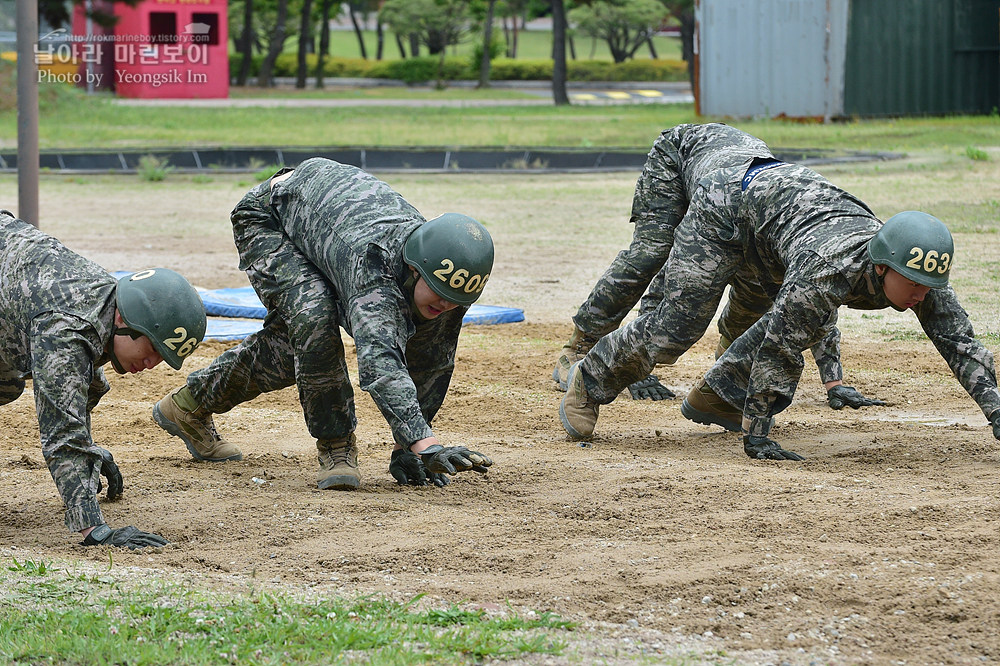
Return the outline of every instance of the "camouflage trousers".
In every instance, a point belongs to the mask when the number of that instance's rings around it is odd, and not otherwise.
[[[65,523],[69,531],[79,531],[105,522],[96,497],[100,480],[101,460],[94,445],[84,448],[66,446],[61,442],[54,445],[43,446],[42,453],[66,508]],[[12,403],[22,395],[27,382],[20,372],[12,368],[0,359],[0,406]],[[90,430],[90,413],[111,388],[102,369],[96,368],[89,387],[87,410],[87,429]],[[41,404],[36,399],[36,408],[40,422],[46,420],[45,411],[52,408],[52,404]]]
[[[717,394],[731,404],[743,408],[749,413],[760,414],[770,411],[769,417],[784,410],[791,402],[796,390],[804,364],[802,354],[793,354],[789,364],[759,373],[767,377],[767,387],[756,386],[751,377],[751,372],[758,357],[758,353],[773,322],[774,312],[768,312],[733,343],[705,375],[705,381]],[[814,332],[811,340],[806,340],[807,344],[817,344],[830,334],[831,328],[835,328],[835,317],[830,323]],[[748,394],[776,397],[770,410],[764,405],[747,405]],[[751,428],[750,434],[764,436],[768,435],[769,425],[761,424],[756,431]],[[787,298],[790,290],[783,290],[776,299],[779,303]]]
[[[718,321],[719,334],[731,342],[747,330],[769,310],[773,302],[758,282],[751,268],[743,264],[732,278],[728,297]],[[663,299],[666,280],[666,265],[650,283],[648,290],[640,300],[639,316],[653,312]]]
[[[309,433],[317,439],[340,439],[355,431],[356,423],[353,389],[350,380],[339,326],[337,297],[331,285],[315,266],[293,244],[273,217],[269,204],[270,180],[251,190],[237,206],[232,215],[234,237],[244,270],[267,312],[263,329],[217,357],[209,367],[190,374],[186,382],[199,404],[213,413],[223,413],[264,393],[296,385]]]
[[[630,220],[635,226],[630,246],[618,254],[596,284],[573,318],[574,324],[591,339],[597,339],[617,329],[628,313],[641,299],[639,315],[651,313],[663,299],[666,276],[666,263],[674,243],[675,230],[688,210],[688,196],[681,173],[681,160],[673,143],[674,134],[664,133],[653,145],[635,189]],[[719,321],[719,332],[731,341],[744,332],[770,308],[772,301],[759,284],[749,266],[742,266],[733,278],[729,298]]]
[[[595,339],[603,336],[618,328],[626,315],[637,302],[666,262],[674,242],[674,231],[686,212],[688,199],[681,174],[680,158],[674,145],[662,135],[653,145],[636,186],[630,220],[634,225],[633,238],[629,247],[618,254],[593,288],[590,294],[573,318],[574,324],[589,337]]]
[[[720,203],[717,198],[738,196],[739,176],[733,179],[736,192],[721,192],[716,189],[701,188],[695,193],[685,216],[673,232],[673,245],[664,273],[663,295],[656,308],[604,336],[583,360],[581,365],[588,395],[599,404],[608,404],[630,384],[646,377],[656,365],[672,363],[702,337],[716,312],[726,287],[745,263],[743,246],[735,232],[735,222],[726,217],[733,208]]]

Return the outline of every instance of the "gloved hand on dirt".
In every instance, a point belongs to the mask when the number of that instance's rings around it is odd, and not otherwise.
[[[828,389],[828,402],[830,407],[836,410],[839,410],[846,406],[856,409],[867,406],[883,406],[887,403],[881,400],[869,398],[865,396],[853,387],[842,385],[837,385]]]
[[[102,545],[110,545],[118,547],[127,547],[133,550],[148,547],[162,547],[170,542],[158,535],[141,531],[132,526],[114,529],[105,524],[95,527],[85,538],[81,545],[87,546]]]
[[[105,477],[108,481],[107,500],[112,501],[116,500],[122,495],[123,489],[123,478],[117,465],[114,461],[112,454],[108,450],[97,447],[101,460],[101,475]],[[98,483],[98,493],[100,493],[103,487],[102,483],[99,478]]]
[[[801,461],[806,459],[804,457],[794,452],[785,450],[776,442],[764,436],[758,436],[744,435],[743,438],[745,454],[754,459],[781,460],[788,460]]]
[[[418,454],[426,468],[430,473],[449,474],[455,474],[462,471],[474,471],[485,474],[493,463],[490,458],[480,453],[470,450],[464,446],[450,447],[442,447],[438,443],[425,449]]]
[[[991,419],[991,423],[993,431],[994,437],[1000,441],[1000,410],[997,410],[992,414]]]
[[[425,486],[431,483],[439,487],[443,487],[451,481],[445,474],[429,472],[426,468],[418,454],[400,449],[392,452],[389,467],[389,472],[399,485]]]
[[[651,399],[649,400],[657,401],[676,398],[676,394],[668,388],[660,383],[657,376],[650,374],[646,378],[633,383],[628,386],[628,390],[634,400]]]

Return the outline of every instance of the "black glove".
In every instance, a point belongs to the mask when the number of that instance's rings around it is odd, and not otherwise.
[[[443,447],[439,445],[434,445],[422,451],[418,454],[426,468],[430,473],[454,474],[458,472],[471,470],[485,474],[493,463],[491,459],[484,455],[470,450],[463,446],[453,447]]]
[[[450,483],[450,479],[444,474],[428,472],[420,458],[417,454],[399,449],[392,452],[389,467],[389,472],[399,485],[426,486],[430,480],[435,486],[442,487]]]
[[[144,532],[132,526],[114,529],[104,523],[95,527],[85,538],[82,544],[86,546],[101,545],[111,545],[119,547],[127,547],[133,550],[148,547],[161,547],[169,543],[166,539],[155,534]]]
[[[782,449],[778,443],[766,437],[745,435],[743,437],[745,454],[754,459],[781,460],[788,460],[801,461],[806,459],[796,453]]]
[[[657,376],[650,374],[646,378],[629,385],[628,389],[631,395],[634,400],[651,399],[649,400],[657,401],[676,398],[676,394],[668,388],[660,383]]]
[[[842,409],[845,405],[855,409],[867,406],[883,406],[887,403],[881,400],[868,398],[854,388],[846,385],[838,385],[828,389],[828,402],[830,407],[836,410]]]
[[[107,478],[108,488],[106,497],[110,501],[116,500],[122,495],[123,489],[123,479],[118,466],[114,461],[112,454],[108,450],[97,447],[101,460],[101,475]],[[98,483],[98,494],[102,491],[103,485],[99,478]]]
[[[992,427],[994,436],[996,439],[1000,440],[1000,410],[993,415],[991,422]]]

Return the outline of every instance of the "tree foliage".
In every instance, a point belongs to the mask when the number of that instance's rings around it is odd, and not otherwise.
[[[420,42],[426,45],[431,55],[442,54],[447,46],[458,44],[469,28],[470,12],[470,4],[468,0],[387,0],[380,11],[380,18],[394,32],[400,35],[416,35]]]
[[[598,0],[589,4],[575,8],[568,13],[569,22],[577,27],[579,31],[595,38],[605,40],[608,45],[615,63],[619,63],[633,57],[638,48],[648,41],[656,32],[668,14],[666,7],[658,0]]]

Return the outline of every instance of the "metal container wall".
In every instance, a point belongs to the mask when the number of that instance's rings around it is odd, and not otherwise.
[[[828,118],[842,114],[844,55],[847,42],[848,0],[698,0],[696,4],[698,77],[697,86],[699,109],[702,114],[742,117],[776,116]]]
[[[958,113],[988,113],[1000,106],[1000,0],[897,0],[889,4],[884,0],[851,0],[843,111],[847,115],[871,116]]]

